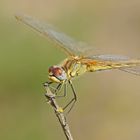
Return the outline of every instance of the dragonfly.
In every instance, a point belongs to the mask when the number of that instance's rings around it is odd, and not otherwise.
[[[62,110],[66,109],[71,103],[70,111],[74,105],[77,100],[76,92],[73,85],[72,81],[74,78],[84,74],[84,73],[91,72],[110,70],[116,69],[140,76],[140,59],[132,59],[128,57],[119,55],[108,54],[104,54],[92,55],[91,52],[94,52],[94,48],[90,47],[90,46],[83,42],[77,41],[62,32],[59,31],[51,25],[47,23],[42,22],[30,16],[19,14],[15,16],[17,20],[27,25],[44,36],[56,46],[58,47],[66,53],[67,57],[66,59],[65,59],[60,63],[56,65],[51,66],[48,71],[48,76],[49,82],[45,82],[44,86],[49,86],[54,83],[57,83],[57,86],[55,90],[55,95],[59,92],[62,87],[64,87],[64,93],[63,97],[65,97],[67,93],[66,90],[67,85],[70,85],[71,89],[72,89],[73,97],[69,102]]]

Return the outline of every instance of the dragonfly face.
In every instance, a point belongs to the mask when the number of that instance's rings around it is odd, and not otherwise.
[[[63,68],[59,66],[51,66],[49,69],[49,78],[52,82],[61,83],[67,79],[67,75]]]

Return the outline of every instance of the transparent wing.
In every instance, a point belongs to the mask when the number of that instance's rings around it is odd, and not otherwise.
[[[95,55],[91,57],[93,59],[103,61],[117,62],[120,61],[127,61],[132,60],[130,58],[126,56],[116,55]],[[140,63],[140,59],[137,59],[139,62],[137,65],[137,66],[124,68],[120,68],[118,69],[132,74],[139,75],[140,75]]]
[[[95,55],[90,58],[104,61],[123,61],[131,59],[130,58],[126,56],[116,55],[112,55],[109,54],[105,55]]]
[[[35,30],[42,34],[49,40],[54,43],[55,43],[55,45],[59,47],[65,51],[68,55],[83,54],[90,52],[90,51],[92,48],[88,45],[86,43],[80,42],[75,41],[75,40],[61,32],[59,32],[51,25],[47,23],[40,22],[39,20],[35,19],[32,17],[24,15],[16,15],[15,17],[20,21],[29,26]]]
[[[138,75],[140,75],[140,66],[134,66],[136,67],[128,68],[120,68],[120,70],[133,74]]]

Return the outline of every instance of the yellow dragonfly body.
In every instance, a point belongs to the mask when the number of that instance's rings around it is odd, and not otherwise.
[[[68,56],[64,61],[57,65],[51,66],[49,69],[49,79],[52,81],[48,83],[50,84],[55,83],[59,83],[57,90],[59,90],[62,85],[65,85],[64,87],[66,88],[66,83],[69,83],[71,87],[74,94],[74,98],[67,104],[65,108],[74,101],[75,103],[76,99],[76,94],[71,81],[73,78],[83,74],[86,72],[93,72],[112,69],[117,69],[134,74],[139,75],[140,75],[140,59],[131,59],[125,56],[115,55],[87,55],[89,51],[91,53],[95,49],[82,42],[75,41],[75,40],[61,32],[59,32],[51,25],[50,24],[41,22],[29,16],[23,15],[16,15],[16,18],[20,21],[29,26],[33,29],[45,36],[46,38],[52,42],[58,47],[63,50]],[[63,90],[65,90],[66,93],[66,89]]]
[[[86,72],[92,72],[104,70],[115,69],[128,70],[128,68],[133,67],[137,67],[135,66],[140,65],[140,60],[125,60],[115,61],[99,60],[96,58],[76,56],[72,56],[68,58],[62,62],[59,66],[63,68],[67,75],[67,79],[70,79],[74,77],[79,76],[85,73]],[[102,54],[100,57],[100,59],[102,55],[103,56]],[[136,74],[138,74],[137,72]]]

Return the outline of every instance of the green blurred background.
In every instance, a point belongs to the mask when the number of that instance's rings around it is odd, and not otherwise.
[[[62,130],[52,110],[45,100],[42,83],[47,80],[47,70],[50,65],[56,64],[65,58],[64,53],[54,47],[43,38],[22,24],[19,24],[14,17],[15,13],[24,13],[35,17],[44,21],[48,21],[64,32],[79,40],[85,41],[96,46],[95,53],[96,55],[96,49],[102,54],[121,54],[133,57],[140,57],[140,0],[92,0],[73,0],[69,1],[63,0],[23,0],[0,0],[0,64],[1,65],[0,72],[0,139],[7,140],[53,140],[57,139],[61,140],[65,140]],[[78,101],[75,107],[68,117],[69,122],[72,133],[75,139],[79,140],[83,140],[87,139],[92,140],[140,140],[140,134],[140,77],[119,71],[114,71],[108,72],[90,73],[83,76],[79,79],[74,80],[75,87],[77,92]]]

